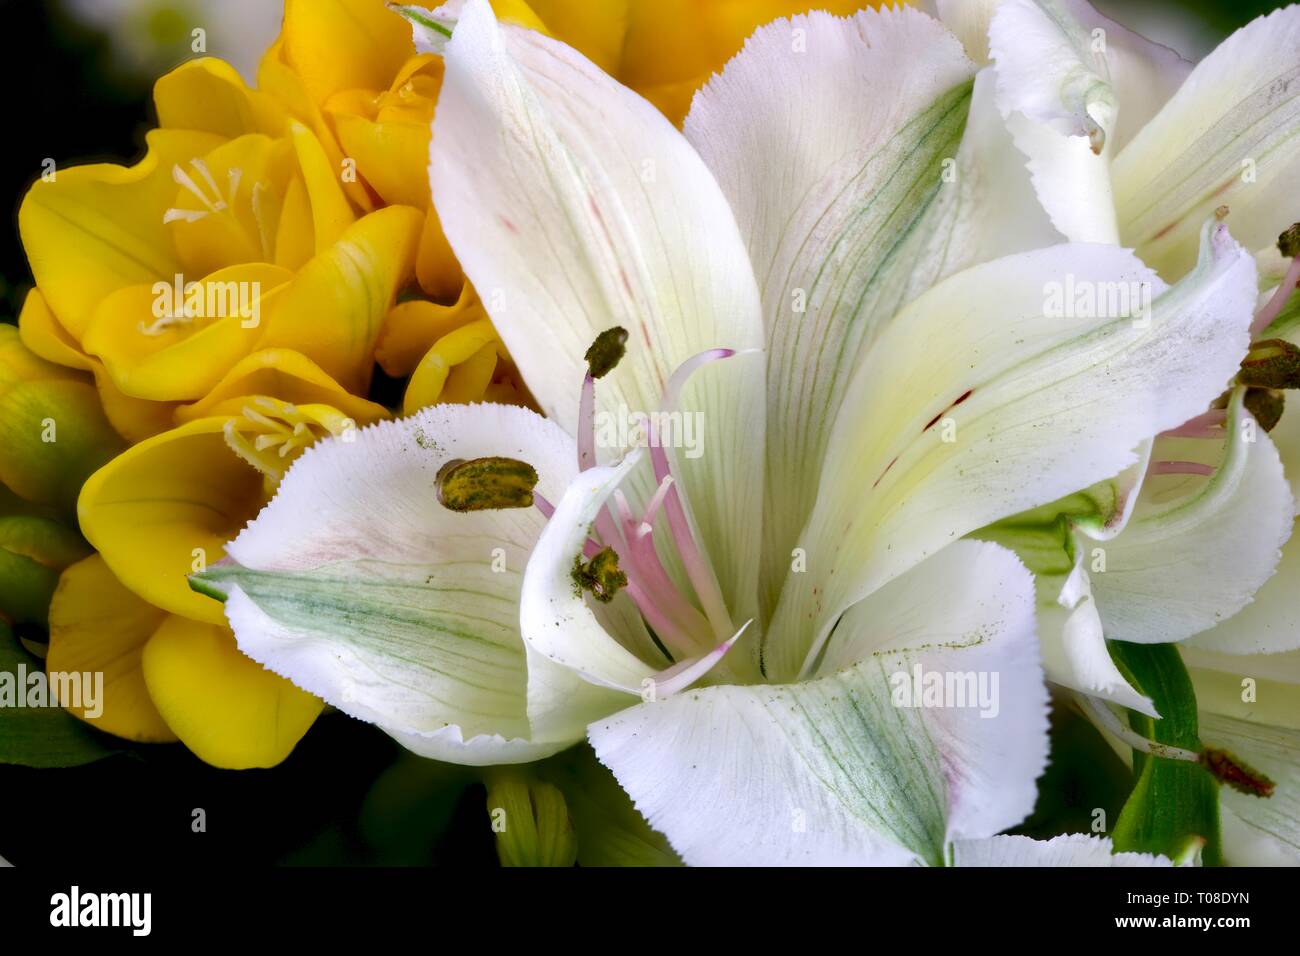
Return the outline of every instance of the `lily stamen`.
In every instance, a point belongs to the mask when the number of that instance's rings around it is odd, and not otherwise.
[[[701,645],[713,646],[716,635],[730,637],[735,633],[715,578],[691,532],[661,436],[652,415],[647,427],[647,441],[658,486],[637,519],[622,492],[616,492],[610,504],[599,512],[594,522],[595,538],[617,548],[629,580],[626,590],[649,624],[677,649],[693,654]],[[601,333],[585,354],[588,366],[580,394],[577,443],[579,471],[595,466],[595,382],[613,370],[625,354],[628,332],[616,326]],[[665,514],[686,573],[704,614],[682,595],[663,566],[654,544],[653,525],[659,514]],[[659,414],[661,420],[673,413],[682,390],[694,371],[706,364],[736,354],[732,349],[712,349],[691,357],[676,369],[666,386]]]
[[[1223,438],[1227,433],[1223,430],[1227,420],[1226,409],[1211,409],[1206,412],[1189,420],[1182,425],[1162,433],[1162,437],[1177,438],[1195,438],[1202,439]]]
[[[1265,306],[1260,310],[1250,328],[1252,336],[1262,333],[1281,313],[1291,295],[1300,285],[1300,255],[1295,255],[1284,277]]]
[[[1197,462],[1169,460],[1152,461],[1147,473],[1152,476],[1161,475],[1191,475],[1207,477],[1212,476],[1215,471],[1213,466]]]

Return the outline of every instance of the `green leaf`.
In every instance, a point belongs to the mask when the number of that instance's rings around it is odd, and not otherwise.
[[[0,762],[41,768],[78,766],[109,756],[117,751],[104,743],[105,739],[62,708],[52,707],[35,708],[0,705]],[[19,644],[7,623],[0,619],[0,673],[18,676],[20,664],[28,675],[45,671],[42,662],[25,651]],[[25,688],[18,688],[20,694],[25,692]]]
[[[1190,842],[1199,837],[1205,841],[1201,857],[1206,866],[1222,864],[1217,781],[1203,768],[1191,762],[1154,757],[1134,751],[1136,783],[1112,832],[1116,851],[1152,852],[1176,858],[1185,854]],[[1137,733],[1155,741],[1198,752],[1202,749],[1194,689],[1176,647],[1172,645],[1142,645],[1110,641],[1111,654],[1124,676],[1141,692],[1149,696],[1164,719],[1156,720],[1131,712],[1130,724]]]
[[[590,746],[583,743],[537,765],[538,774],[555,785],[563,792],[578,839],[578,862],[583,866],[682,866],[681,861],[664,836],[652,829],[611,774],[597,759]]]

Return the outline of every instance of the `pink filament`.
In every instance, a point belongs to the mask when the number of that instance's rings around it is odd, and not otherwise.
[[[1195,462],[1183,461],[1157,461],[1152,463],[1149,469],[1149,475],[1185,475],[1212,476],[1215,471],[1213,466]]]
[[[1251,335],[1257,335],[1269,326],[1277,317],[1281,313],[1292,293],[1300,283],[1300,255],[1293,259],[1285,276],[1270,299],[1257,315],[1251,327]]]
[[[674,481],[664,497],[664,509],[672,535],[688,577],[715,633],[719,637],[735,632],[711,566],[705,560],[692,532]],[[714,349],[697,354],[678,367],[669,380],[660,410],[665,416],[675,411],[681,390],[694,371],[706,364],[733,356],[736,351],[729,349]],[[652,427],[649,440],[655,477],[661,486],[671,475],[667,454]]]
[[[1165,437],[1180,438],[1223,438],[1226,434],[1223,427],[1226,423],[1227,417],[1226,409],[1212,409],[1189,420],[1182,425],[1162,433]]]

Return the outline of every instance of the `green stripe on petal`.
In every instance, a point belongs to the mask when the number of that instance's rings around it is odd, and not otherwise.
[[[844,609],[951,541],[989,523],[1120,473],[1138,459],[1132,448],[1201,412],[1222,391],[1245,351],[1255,295],[1255,262],[1231,239],[1223,225],[1209,222],[1199,269],[1161,295],[1159,281],[1124,250],[1092,245],[1060,246],[975,267],[941,283],[906,308],[867,355],[838,418],[815,508],[801,542],[808,554],[808,572],[789,576],[770,633],[767,676],[788,680],[806,667]],[[1116,306],[1055,310],[1052,296],[1070,286],[1098,291],[1128,289],[1131,303],[1145,291],[1156,296],[1150,309]]]
[[[329,440],[312,447],[291,468],[272,503],[226,549],[232,560],[195,577],[199,587],[227,595],[227,614],[243,652],[349,714],[379,725],[413,750],[442,759],[475,764],[537,759],[581,737],[581,727],[568,739],[539,742],[532,736],[525,705],[527,668],[519,627],[519,598],[525,563],[545,522],[537,508],[455,512],[438,503],[437,474],[449,460],[505,457],[528,463],[538,474],[538,492],[557,501],[576,470],[576,446],[557,426],[524,409],[508,406],[436,406],[400,422],[384,422],[355,433],[353,441]]]
[[[813,680],[787,685],[713,686],[635,707],[590,725],[592,746],[654,828],[663,832],[687,864],[945,864],[950,840],[985,838],[1020,822],[1030,812],[1047,753],[1046,696],[1033,635],[1033,580],[1011,553],[992,545],[962,541],[875,595],[841,624],[849,632],[844,644]],[[943,688],[962,682],[969,696],[960,700],[953,692],[912,698],[912,681],[932,688],[935,675]],[[996,690],[982,705],[974,686]]]
[[[734,208],[762,294],[768,365],[764,609],[770,611],[815,493],[834,416],[862,353],[901,304],[932,282],[943,269],[958,187],[949,184],[946,170],[958,153],[970,104],[973,67],[942,25],[914,10],[865,10],[848,19],[817,12],[759,28],[736,57],[697,94],[684,128]],[[791,43],[791,30],[803,35],[806,50]]]

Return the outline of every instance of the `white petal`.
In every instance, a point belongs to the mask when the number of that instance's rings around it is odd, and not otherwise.
[[[1220,788],[1222,804],[1243,824],[1248,834],[1265,840],[1293,865],[1300,864],[1300,730],[1270,726],[1213,714],[1201,713],[1199,735],[1206,745],[1221,747],[1273,781],[1276,787],[1271,796],[1263,798],[1243,793],[1225,786]],[[1234,846],[1225,842],[1224,853],[1232,857]],[[1240,841],[1244,835],[1233,834]]]
[[[523,739],[507,739],[499,735],[480,735],[465,741],[459,726],[451,725],[440,730],[429,733],[403,732],[387,729],[388,733],[405,748],[422,757],[467,766],[490,766],[504,764],[529,763],[552,755],[571,745],[563,740],[540,744]]]
[[[1113,178],[1123,240],[1164,276],[1177,277],[1195,261],[1198,225],[1217,205],[1229,206],[1234,233],[1251,249],[1271,244],[1298,217],[1293,198],[1300,167],[1300,101],[1293,89],[1300,76],[1300,8],[1292,6],[1259,18],[1231,36],[1199,64],[1171,100],[1114,159]]]
[[[988,33],[991,20],[1002,0],[936,0],[935,6],[940,19],[962,43],[969,57],[976,63],[982,66],[989,62],[989,52]]]
[[[583,592],[574,581],[574,561],[580,559],[594,520],[618,485],[639,462],[634,454],[617,467],[597,466],[579,474],[557,505],[530,558],[522,587],[520,619],[523,635],[532,651],[595,685],[626,694],[639,695],[643,682],[653,678],[657,669],[641,659],[612,636],[590,608]],[[541,708],[540,700],[558,703],[547,680],[539,687],[530,678],[529,711],[536,723],[549,708]]]
[[[1193,681],[1200,710],[1255,723],[1300,730],[1300,650],[1277,654],[1232,655],[1200,650],[1184,644],[1182,655]]]
[[[355,433],[354,441],[328,440],[309,449],[291,468],[272,503],[227,548],[235,565],[212,567],[203,578],[205,586],[229,593],[226,611],[243,652],[352,716],[377,724],[400,738],[425,737],[451,760],[458,751],[478,763],[494,747],[511,760],[531,738],[525,706],[526,668],[519,628],[519,601],[525,562],[545,522],[534,508],[456,513],[437,503],[436,476],[446,461],[499,455],[528,461],[539,474],[538,492],[557,497],[576,471],[574,443],[555,425],[526,410],[503,405],[443,405],[398,422],[384,422]]]
[[[451,244],[543,411],[574,435],[586,351],[599,332],[620,325],[630,333],[627,358],[597,385],[598,413],[620,419],[657,411],[669,375],[683,361],[710,348],[762,349],[762,335],[757,286],[734,218],[713,177],[681,134],[655,108],[568,47],[527,29],[497,24],[486,0],[469,0],[445,52],[446,67],[430,148],[433,199]],[[732,612],[740,615],[754,605],[760,533],[762,430],[753,427],[752,410],[762,406],[762,364],[751,356],[715,364],[697,374],[679,405],[700,424],[697,447],[676,455],[675,469]]]
[[[1064,246],[996,261],[949,278],[912,304],[886,331],[858,371],[834,430],[817,504],[800,543],[807,549],[808,571],[788,577],[765,653],[768,678],[797,675],[846,607],[947,543],[999,518],[1046,503],[1125,469],[1135,461],[1134,448],[1144,440],[1203,411],[1234,374],[1247,345],[1255,282],[1253,259],[1232,241],[1221,224],[1210,223],[1203,262],[1188,278],[1156,299],[1148,319],[1052,316],[1048,299],[1069,284],[1092,290],[1139,289],[1154,278],[1128,252],[1101,246]],[[1113,304],[1087,313],[1124,313]]]
[[[683,129],[716,177],[736,215],[762,294],[768,351],[766,528],[764,581],[770,607],[814,495],[832,420],[861,352],[900,304],[933,281],[943,264],[948,208],[941,194],[957,192],[945,182],[943,164],[957,154],[969,103],[972,66],[953,37],[936,21],[912,9],[865,10],[848,19],[817,12],[759,27],[736,57],[696,95]],[[802,30],[802,44],[792,44],[791,30]]]
[[[1055,228],[1071,241],[1118,244],[1119,234],[1107,158],[1094,153],[1086,137],[1065,135],[1047,125],[1030,120],[1016,112],[1005,119],[1018,151],[1028,158],[1027,165],[1036,194]]]
[[[1042,841],[1022,836],[999,835],[983,840],[958,841],[954,846],[954,865],[980,867],[1165,867],[1174,865],[1169,859],[1158,855],[1128,852],[1116,853],[1109,838],[1080,834],[1066,834]]]
[[[1138,643],[1161,643],[1181,640],[1204,631],[1197,645],[1241,654],[1300,646],[1300,634],[1254,633],[1215,627],[1249,605],[1256,591],[1272,577],[1293,525],[1294,505],[1275,447],[1242,406],[1239,393],[1229,408],[1231,426],[1217,470],[1194,495],[1167,504],[1148,506],[1144,500],[1126,529],[1104,546],[1105,571],[1093,576],[1093,589],[1107,638]],[[1268,646],[1269,637],[1290,642],[1288,646]]]
[[[1091,582],[1083,567],[1084,554],[1079,554],[1079,563],[1062,588],[1056,605],[1039,606],[1039,631],[1045,673],[1052,682],[1088,695],[1112,702],[1153,717],[1160,717],[1152,700],[1135,689],[1119,671],[1109,653],[1096,602],[1091,594]]]
[[[1119,104],[1108,80],[1106,57],[1093,49],[1090,33],[1062,0],[1008,0],[998,8],[990,29],[990,46],[997,70],[999,104],[1020,150],[1027,156],[1037,194],[1057,229],[1072,241],[1116,242],[1118,234],[1111,191],[1106,143],[1114,135]]]
[[[1293,867],[1300,866],[1300,853],[1275,839],[1264,831],[1247,823],[1228,806],[1220,805],[1220,815],[1222,847],[1225,865],[1236,867]]]
[[[939,195],[939,206],[951,206],[931,217],[946,224],[947,228],[936,232],[934,241],[942,240],[945,256],[935,270],[935,279],[947,277],[967,267],[1015,253],[1035,250],[1061,243],[1066,236],[1055,228],[1036,196],[1027,165],[996,105],[996,74],[988,66],[976,76],[965,133],[953,167],[954,183]],[[924,291],[914,283],[915,292]]]
[[[873,598],[857,620],[885,622],[871,639],[881,647],[858,664],[810,681],[786,685],[714,686],[638,706],[592,724],[589,733],[593,746],[652,826],[664,833],[687,863],[733,865],[943,863],[950,840],[987,837],[1019,822],[1033,807],[1036,780],[1047,760],[1046,697],[1033,632],[1033,581],[1010,554],[994,546],[966,542],[955,546]],[[911,688],[915,665],[956,687],[959,681],[968,693],[963,707],[956,696],[942,698],[948,706],[907,707],[902,688]],[[948,600],[948,595],[985,592],[985,601],[969,606]],[[962,606],[973,612],[963,625],[956,611]],[[980,680],[986,692],[984,708],[976,700]],[[930,627],[921,615],[933,611]]]
[[[1300,580],[1300,540],[1292,523],[1292,534],[1283,547],[1276,573],[1254,594],[1253,600],[1238,613],[1209,630],[1190,639],[1188,646],[1234,655],[1257,654],[1275,655],[1300,648],[1300,596],[1295,583]]]
[[[999,78],[999,99],[1018,146],[1028,158],[1040,200],[1064,236],[1075,241],[1116,242],[1118,225],[1113,204],[1109,157],[1116,155],[1182,84],[1192,66],[1173,51],[1140,36],[1099,14],[1086,0],[1006,0],[998,10],[991,27],[991,44]]]

